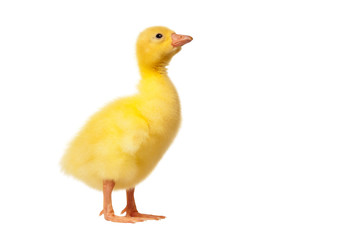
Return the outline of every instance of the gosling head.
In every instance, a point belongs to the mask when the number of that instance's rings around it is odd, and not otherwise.
[[[139,66],[142,68],[157,68],[166,66],[174,55],[180,51],[182,46],[187,43],[191,42],[194,39],[190,36],[177,34],[173,31],[165,27],[156,26],[158,27],[151,27],[146,29],[142,32],[140,34],[137,41],[137,55]]]

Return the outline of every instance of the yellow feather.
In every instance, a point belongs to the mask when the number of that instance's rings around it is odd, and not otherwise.
[[[166,72],[166,67],[173,55],[179,51],[180,47],[172,48],[170,35],[174,32],[164,27],[153,27],[145,30],[139,35],[137,43],[137,57],[142,78],[138,87],[138,91],[136,95],[119,99],[108,104],[90,118],[86,124],[72,141],[63,157],[61,162],[63,171],[81,180],[91,187],[101,190],[103,180],[115,180],[115,189],[124,189],[133,187],[149,175],[163,155],[173,140],[178,130],[180,122],[180,104],[177,92]],[[156,32],[163,33],[164,39],[160,40],[152,38]]]

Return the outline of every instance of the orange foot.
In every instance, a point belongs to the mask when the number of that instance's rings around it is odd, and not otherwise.
[[[133,218],[137,218],[145,220],[159,220],[167,218],[164,216],[154,215],[146,214],[142,214],[135,210],[136,211],[126,211],[126,207],[121,213],[122,215],[125,211],[126,212],[126,216],[124,217]]]
[[[100,217],[103,213],[104,215],[105,220],[114,222],[125,223],[131,223],[142,222],[147,219],[137,217],[119,216],[115,215],[114,212],[104,213],[103,209],[100,213]]]

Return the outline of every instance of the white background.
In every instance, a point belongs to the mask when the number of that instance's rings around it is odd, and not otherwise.
[[[50,1],[4,1],[0,2],[0,147],[0,173],[1,195],[0,199],[1,239],[203,239],[207,237],[214,239],[354,239],[354,234],[354,163],[354,83],[354,9],[351,1],[190,1],[83,1],[72,0]],[[165,25],[178,33],[191,35],[195,38],[171,61],[169,73],[179,92],[183,110],[183,124],[177,139],[150,177],[136,188],[137,208],[144,213],[167,215],[167,219],[134,224],[111,223],[98,216],[102,206],[102,193],[91,189],[82,183],[60,172],[59,162],[67,144],[89,116],[114,98],[134,93],[139,77],[135,59],[135,40],[140,31],[153,25]],[[113,194],[114,207],[117,213],[125,207],[125,193],[120,191]]]

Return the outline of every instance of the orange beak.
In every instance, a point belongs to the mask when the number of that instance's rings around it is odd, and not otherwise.
[[[190,42],[194,39],[190,36],[177,34],[176,33],[172,33],[171,36],[172,39],[172,43],[171,43],[173,47],[176,47],[185,45],[185,44]]]

